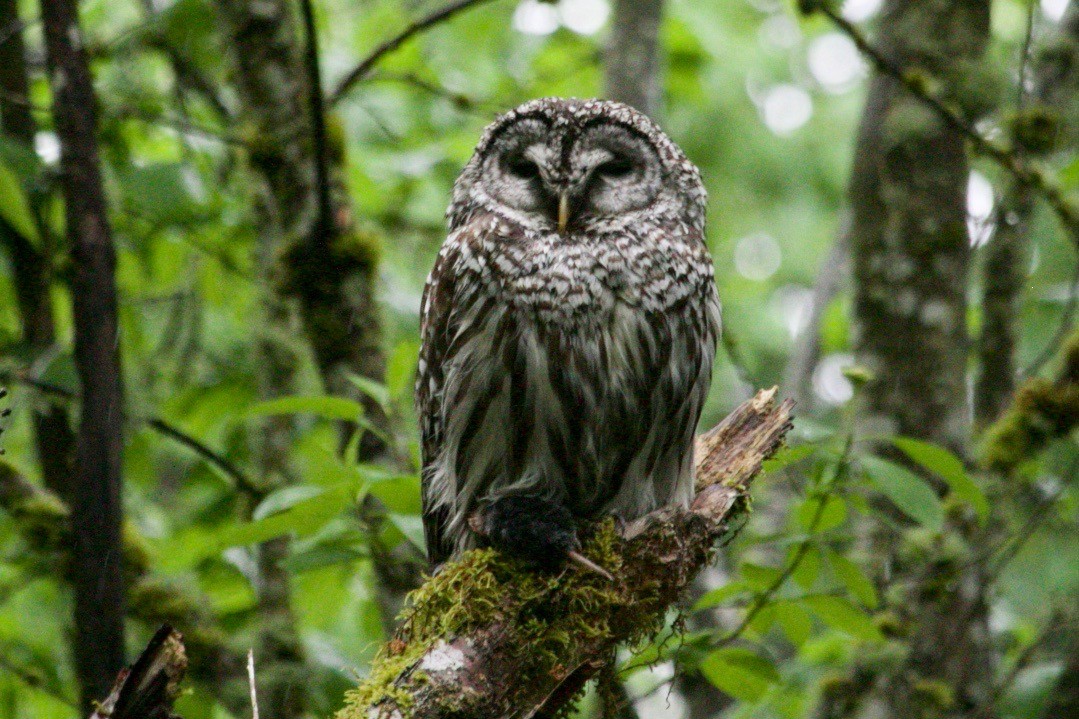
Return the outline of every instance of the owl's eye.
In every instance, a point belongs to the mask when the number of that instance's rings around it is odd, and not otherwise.
[[[524,179],[534,179],[540,175],[538,164],[524,157],[517,157],[510,160],[507,166],[510,173],[519,178]]]
[[[628,160],[624,158],[615,158],[599,165],[594,172],[608,178],[621,178],[630,174],[633,170],[633,164]]]

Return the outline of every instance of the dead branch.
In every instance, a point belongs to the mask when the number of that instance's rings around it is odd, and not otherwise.
[[[337,719],[379,719],[467,717],[476,719],[549,717],[568,702],[604,664],[618,645],[645,640],[661,627],[666,613],[711,557],[717,541],[731,534],[731,520],[744,511],[749,483],[761,471],[762,462],[778,449],[790,427],[791,401],[776,402],[776,389],[760,392],[697,442],[697,496],[689,509],[663,508],[616,531],[612,522],[600,526],[585,544],[585,555],[618,577],[613,584],[598,574],[572,566],[554,578],[526,570],[492,550],[476,550],[443,568],[414,594],[395,637],[383,647],[366,682],[352,692]]]
[[[158,630],[136,662],[120,672],[107,699],[97,706],[90,719],[179,719],[171,712],[172,706],[180,691],[180,682],[186,670],[187,662],[181,635],[166,624]]]

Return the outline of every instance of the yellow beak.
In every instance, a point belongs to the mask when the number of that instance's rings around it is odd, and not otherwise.
[[[562,192],[559,197],[558,214],[558,231],[561,235],[565,233],[569,219],[569,198],[567,192]]]

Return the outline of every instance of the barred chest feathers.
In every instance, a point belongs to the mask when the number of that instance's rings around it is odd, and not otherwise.
[[[721,319],[712,266],[704,240],[705,192],[697,169],[653,121],[624,105],[605,101],[547,98],[523,104],[490,124],[458,179],[448,214],[450,232],[425,287],[421,323],[422,341],[416,391],[422,438],[424,526],[430,560],[436,565],[476,543],[469,521],[480,516],[488,542],[541,566],[555,567],[575,549],[577,522],[611,512],[629,520],[667,504],[685,504],[691,499],[694,431],[708,390]]]
[[[453,274],[459,315],[441,387],[431,389],[441,394],[441,406],[455,409],[446,415],[441,449],[431,463],[430,498],[453,518],[445,529],[457,552],[473,544],[464,519],[481,503],[512,494],[534,494],[567,505],[576,516],[587,517],[611,512],[630,520],[666,504],[686,504],[692,496],[692,437],[708,385],[719,324],[719,306],[713,285],[711,260],[698,237],[688,230],[679,239],[649,226],[606,236],[599,240],[568,238],[551,233],[529,236],[493,216],[474,222],[449,240],[443,259],[452,265],[437,270]]]

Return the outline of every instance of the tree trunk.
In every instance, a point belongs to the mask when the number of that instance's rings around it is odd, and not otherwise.
[[[1014,182],[1001,201],[996,217],[996,231],[988,246],[984,271],[983,326],[978,345],[979,371],[974,394],[975,417],[979,426],[986,427],[998,418],[1010,402],[1015,390],[1018,373],[1016,365],[1018,312],[1029,263],[1029,234],[1036,198],[1031,188]],[[1079,5],[1072,3],[1059,27],[1034,54],[1030,61],[1034,87],[1027,107],[1020,107],[1013,121],[1012,140],[1017,152],[1024,154],[1047,154],[1073,148],[1079,126],[1075,108],[1079,97]]]
[[[72,297],[75,332],[75,356],[82,396],[72,497],[73,559],[72,571],[75,609],[75,659],[84,710],[108,694],[114,678],[124,664],[124,595],[122,579],[121,520],[122,395],[115,273],[116,256],[112,241],[100,171],[97,140],[96,101],[74,0],[46,0],[40,4],[54,96],[54,117],[61,150],[61,180],[64,193],[66,225],[73,257]]]
[[[607,98],[627,104],[654,118],[660,113],[662,99],[660,31],[663,11],[663,0],[615,0],[610,35],[605,58],[605,91]]]
[[[0,219],[0,247],[6,248],[11,260],[17,307],[20,318],[23,343],[32,363],[50,351],[56,342],[50,286],[52,280],[50,237],[41,237],[37,244]],[[30,111],[29,84],[25,52],[16,0],[0,0],[0,33],[4,34],[0,47],[0,129],[5,137],[23,145],[29,153],[33,153],[36,125]],[[47,399],[41,403],[34,403],[32,414],[35,447],[46,487],[70,501],[71,479],[74,464],[75,442],[68,413],[62,405]]]
[[[969,172],[963,137],[932,113],[894,79],[878,74],[872,79],[857,142],[851,184],[855,353],[872,378],[862,394],[861,429],[868,435],[906,435],[941,444],[964,454],[971,430],[965,377],[968,350],[966,293],[970,250],[966,221],[966,191]],[[878,670],[872,681],[891,716],[958,716],[987,697],[993,666],[978,568],[942,567],[936,576],[926,577],[924,560],[905,562],[898,553],[904,534],[881,523],[872,539],[881,562],[879,575],[906,595],[890,605],[909,629],[909,657],[895,666]],[[909,71],[927,72],[948,83],[948,72],[979,61],[989,37],[989,4],[983,0],[887,0],[880,18],[878,48],[892,63]],[[827,716],[847,715],[826,709]]]

